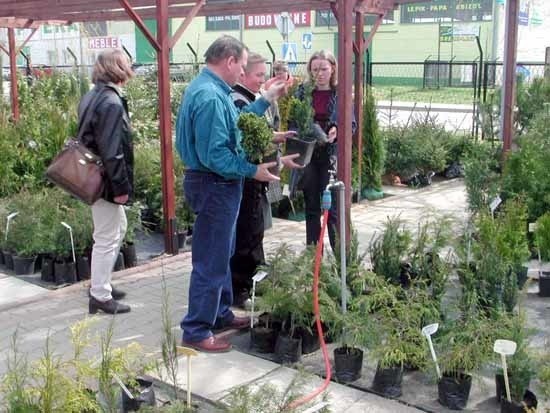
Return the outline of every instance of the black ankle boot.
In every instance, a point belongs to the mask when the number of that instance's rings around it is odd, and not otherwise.
[[[111,285],[112,290],[111,294],[113,299],[117,300],[121,300],[122,299],[126,296],[126,292],[123,291]],[[91,297],[90,288],[88,290],[88,296]]]
[[[126,313],[132,309],[128,306],[120,303],[113,299],[103,302],[97,300],[93,297],[90,297],[89,302],[89,314],[96,314],[100,310],[108,314]]]

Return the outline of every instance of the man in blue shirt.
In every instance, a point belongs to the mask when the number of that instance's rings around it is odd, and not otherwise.
[[[188,312],[181,323],[183,331],[183,345],[207,352],[222,352],[231,350],[231,346],[228,342],[218,339],[213,332],[229,328],[245,329],[251,321],[248,317],[236,317],[230,309],[233,299],[229,262],[235,248],[235,231],[244,177],[252,178],[262,182],[274,181],[280,179],[269,172],[268,168],[275,166],[275,162],[257,165],[249,163],[241,146],[241,134],[237,126],[238,112],[231,97],[232,87],[237,83],[247,63],[248,50],[241,42],[230,36],[221,36],[209,47],[205,54],[207,66],[186,88],[176,123],[176,147],[187,169],[184,181],[184,191],[186,199],[196,215],[192,244],[192,270],[190,283]],[[273,100],[284,92],[284,83],[274,88],[268,96],[257,100],[242,110],[263,114]]]

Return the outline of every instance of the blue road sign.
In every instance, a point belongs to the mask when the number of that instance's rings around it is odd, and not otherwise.
[[[312,33],[303,33],[302,38],[302,45],[303,49],[308,50],[310,50],[312,47]]]
[[[296,62],[298,61],[297,54],[297,47],[296,43],[282,43],[282,57],[284,61],[289,62]]]

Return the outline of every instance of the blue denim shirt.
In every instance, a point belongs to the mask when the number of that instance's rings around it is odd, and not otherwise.
[[[237,125],[239,112],[234,104],[231,96],[232,88],[223,80],[208,68],[204,68],[197,78],[193,80],[185,90],[176,123],[176,148],[187,169],[217,173],[227,179],[236,179],[244,176],[251,178],[256,174],[257,166],[248,162],[241,146],[241,133]],[[244,108],[243,111],[252,112],[262,115],[270,105],[266,99],[260,98],[250,105]]]

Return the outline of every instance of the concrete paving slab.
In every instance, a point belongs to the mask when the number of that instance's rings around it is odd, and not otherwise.
[[[272,371],[280,367],[278,364],[264,360],[236,351],[231,351],[226,353],[212,354],[200,353],[198,357],[193,357],[191,362],[192,372],[192,392],[204,398],[211,400],[218,400],[231,389],[238,386],[258,380]],[[178,382],[181,388],[187,388],[187,358],[183,357],[179,360],[178,367]]]
[[[15,302],[19,300],[46,293],[48,290],[26,282],[15,277],[0,278],[0,305],[6,304],[10,302]]]

